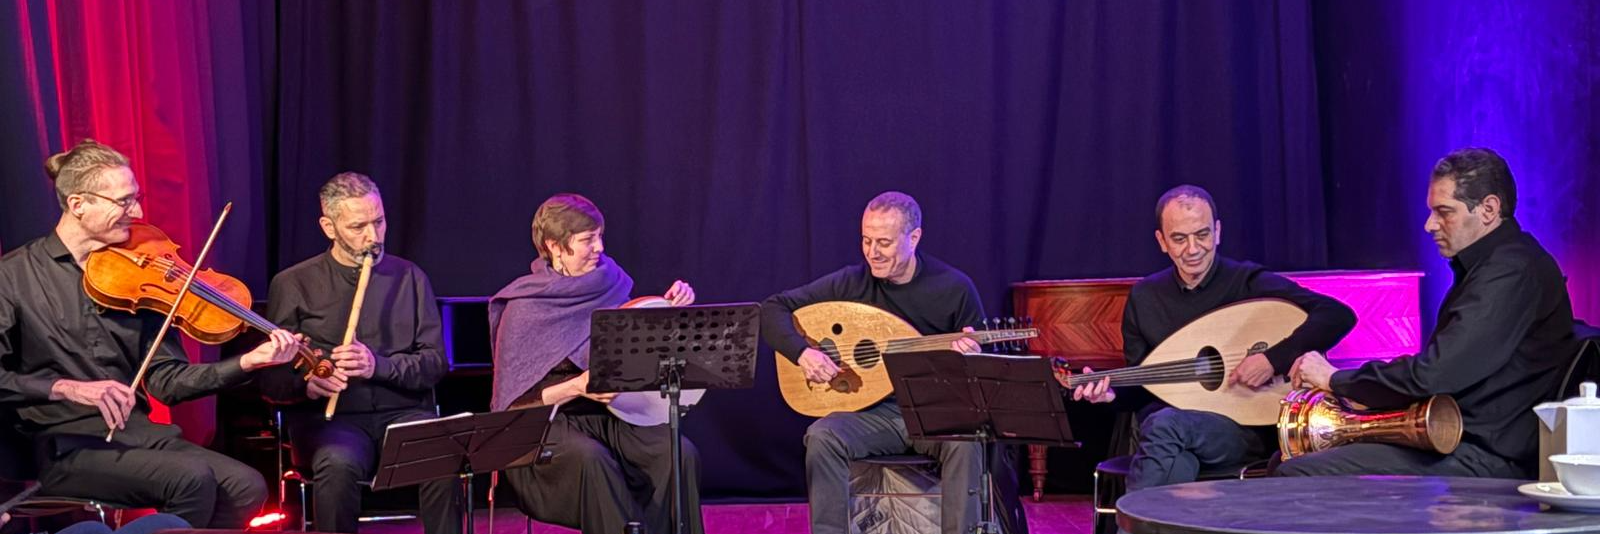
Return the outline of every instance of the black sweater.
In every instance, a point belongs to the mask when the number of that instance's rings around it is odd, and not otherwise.
[[[436,300],[428,278],[414,263],[388,253],[372,269],[355,338],[369,348],[376,359],[372,379],[352,379],[347,389],[340,394],[337,413],[368,413],[403,409],[432,408],[431,389],[449,369],[442,348],[441,322]],[[326,252],[280,272],[270,283],[267,318],[285,329],[307,335],[314,346],[329,351],[343,340],[360,269],[341,265]],[[305,403],[305,382],[286,366],[262,373],[259,379],[266,397],[278,403],[298,403],[291,409],[322,410],[325,400]]]
[[[924,253],[918,253],[916,271],[910,281],[904,284],[896,284],[872,276],[870,269],[865,263],[845,267],[805,285],[775,294],[762,303],[762,337],[770,346],[793,361],[797,361],[800,353],[810,345],[794,326],[793,312],[803,306],[826,301],[845,301],[869,304],[884,310],[907,321],[920,333],[926,335],[956,332],[967,326],[978,327],[984,316],[983,308],[974,284],[966,274]]]
[[[1336,299],[1311,291],[1254,263],[1236,261],[1218,255],[1210,271],[1194,289],[1185,288],[1174,268],[1170,267],[1138,281],[1131,290],[1124,312],[1122,325],[1125,358],[1129,365],[1139,365],[1152,350],[1183,326],[1220,307],[1245,300],[1259,298],[1280,298],[1293,303],[1308,313],[1306,321],[1285,339],[1264,352],[1277,374],[1286,374],[1296,358],[1308,351],[1327,351],[1353,329],[1357,318],[1351,309]],[[1118,388],[1118,405],[1147,414],[1152,396],[1142,387]]]

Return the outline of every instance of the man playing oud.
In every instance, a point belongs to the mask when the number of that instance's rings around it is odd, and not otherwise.
[[[1181,184],[1165,193],[1157,202],[1158,227],[1154,237],[1174,265],[1136,282],[1129,295],[1122,319],[1125,358],[1129,366],[1141,365],[1150,352],[1185,325],[1218,308],[1248,299],[1277,298],[1292,302],[1307,313],[1307,319],[1286,338],[1261,353],[1253,354],[1241,361],[1222,387],[1257,388],[1267,384],[1273,377],[1287,374],[1297,357],[1309,351],[1326,351],[1349,333],[1357,321],[1353,311],[1337,300],[1311,291],[1256,264],[1231,260],[1216,254],[1223,230],[1210,194],[1200,187]],[[1109,388],[1109,379],[1077,387],[1072,396],[1092,402],[1117,402],[1118,407],[1136,412],[1139,436],[1127,480],[1128,490],[1194,481],[1202,470],[1239,467],[1268,456],[1277,443],[1271,427],[1247,427],[1217,413],[1174,408],[1156,399],[1143,387]]]
[[[795,326],[794,311],[808,305],[832,300],[869,304],[901,318],[923,335],[971,330],[985,317],[978,293],[968,275],[916,249],[923,234],[920,207],[911,196],[890,190],[870,200],[862,217],[861,244],[865,265],[850,265],[805,285],[773,295],[762,304],[762,337],[779,353],[797,363],[810,383],[826,384],[841,371],[828,355],[810,346]],[[967,533],[979,518],[977,492],[981,477],[983,447],[973,442],[910,440],[899,407],[891,398],[858,412],[834,412],[814,422],[803,437],[812,534],[844,534],[847,530],[849,461],[876,455],[904,454],[911,450],[938,460],[941,470],[942,533],[949,534]],[[998,486],[1015,490],[1015,471],[999,464],[992,471],[1010,484],[997,481]],[[966,353],[979,352],[979,344],[964,337],[952,343],[951,349]],[[1021,526],[1020,506],[1012,523]]]

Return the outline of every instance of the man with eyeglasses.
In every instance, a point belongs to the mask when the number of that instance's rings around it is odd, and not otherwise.
[[[53,232],[0,257],[0,404],[17,406],[21,430],[34,442],[36,458],[0,458],[4,462],[38,462],[43,495],[90,499],[130,507],[151,507],[180,517],[197,528],[241,528],[266,499],[267,488],[262,476],[251,467],[183,439],[179,427],[151,423],[145,396],[129,387],[165,316],[151,312],[130,313],[101,309],[83,291],[83,266],[91,252],[127,241],[133,221],[143,216],[139,187],[126,158],[107,146],[87,140],[48,160],[46,166],[63,212]],[[236,359],[206,364],[189,364],[176,333],[167,335],[150,361],[144,392],[170,405],[244,384],[252,371],[290,362],[301,341],[285,330],[276,330],[259,346]],[[109,442],[105,438],[111,428],[118,430]]]

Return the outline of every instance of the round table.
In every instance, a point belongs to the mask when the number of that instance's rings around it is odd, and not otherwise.
[[[1498,479],[1442,477],[1355,476],[1349,477],[1294,477],[1198,482],[1152,488],[1127,494],[1116,502],[1119,528],[1133,534],[1205,533],[1258,534],[1316,533],[1321,534],[1348,533],[1589,533],[1600,532],[1600,514],[1584,514],[1551,509],[1517,492],[1517,487],[1529,481]]]

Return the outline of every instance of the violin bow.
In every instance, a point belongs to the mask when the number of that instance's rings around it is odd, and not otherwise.
[[[350,344],[354,341],[356,331],[362,308],[365,293],[367,289],[375,251],[370,249],[362,254],[360,272],[349,318],[342,340],[341,346]],[[339,393],[335,392],[327,398],[324,416],[325,420],[332,420],[339,398]]]
[[[225,205],[199,254],[192,265],[161,327],[150,346],[130,386],[136,397],[134,401],[136,405],[138,391],[154,355],[161,346],[165,336],[173,323],[181,304],[187,296],[193,281],[200,270],[223,224],[231,210],[232,202]],[[111,427],[104,441],[110,443],[117,428]]]

